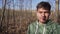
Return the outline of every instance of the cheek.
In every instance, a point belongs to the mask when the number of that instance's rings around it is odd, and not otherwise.
[[[45,14],[46,18],[49,18],[50,14]]]
[[[41,14],[37,13],[37,18],[40,18],[41,16]]]

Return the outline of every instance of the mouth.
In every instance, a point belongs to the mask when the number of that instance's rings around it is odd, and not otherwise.
[[[42,18],[42,20],[46,20],[46,18]]]

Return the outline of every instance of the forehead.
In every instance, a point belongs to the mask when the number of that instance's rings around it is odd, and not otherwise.
[[[37,12],[38,11],[49,11],[49,10],[42,8],[38,8]]]

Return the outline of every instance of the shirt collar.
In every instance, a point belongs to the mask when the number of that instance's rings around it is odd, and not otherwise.
[[[45,25],[50,24],[48,23],[52,20],[48,19],[50,20],[46,20],[48,21],[44,24],[41,23],[37,20],[35,21],[39,24],[37,25]]]

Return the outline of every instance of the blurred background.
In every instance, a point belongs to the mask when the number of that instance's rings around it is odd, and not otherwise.
[[[36,20],[36,6],[39,2],[44,1],[49,2],[50,3],[52,7],[51,10],[51,14],[50,19],[54,21],[59,23],[60,25],[60,0],[0,0],[0,34],[26,34],[28,25],[32,22]]]

